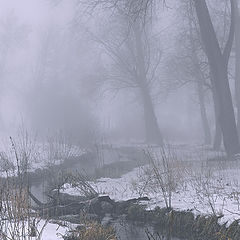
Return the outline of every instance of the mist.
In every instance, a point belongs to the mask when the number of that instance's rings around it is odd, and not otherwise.
[[[101,0],[7,0],[0,0],[0,203],[0,239],[19,240],[91,240],[124,239],[141,240],[240,239],[238,222],[240,205],[239,196],[240,112],[240,13],[238,0]]]
[[[89,126],[96,135],[95,138],[101,138],[101,134],[113,137],[115,141],[125,142],[126,138],[130,141],[144,142],[144,123],[142,119],[143,112],[138,102],[137,89],[115,89],[119,86],[114,86],[113,80],[105,80],[111,76],[112,61],[102,44],[98,41],[111,27],[111,13],[107,12],[106,18],[102,12],[93,17],[88,14],[81,16],[76,22],[76,6],[74,1],[62,2],[57,5],[48,1],[26,1],[19,3],[15,1],[0,2],[2,21],[1,32],[3,40],[9,42],[9,50],[4,57],[2,82],[1,113],[1,132],[6,136],[17,130],[22,123],[32,130],[40,132],[44,129],[59,128],[63,128],[60,122],[65,118],[73,119],[77,109],[80,115],[89,114],[95,121],[94,126]],[[154,104],[159,125],[168,141],[191,141],[202,142],[202,133],[198,104],[194,99],[194,91],[191,87],[171,90],[172,83],[167,83],[167,76],[156,77],[160,83],[156,83],[157,90],[154,97]],[[163,56],[158,71],[165,72],[165,57],[176,48],[170,29],[175,20],[170,12],[161,10],[166,17],[161,17],[153,27],[163,40],[159,43]],[[64,102],[73,101],[66,108],[74,113],[64,112],[63,103],[55,95],[61,92],[68,95],[62,97]],[[38,85],[42,85],[46,88],[42,94]],[[75,129],[81,133],[77,126],[67,126]],[[37,109],[36,104],[42,104],[42,109]],[[8,29],[7,24],[12,25],[13,30]],[[51,116],[46,112],[51,111]],[[58,110],[62,113],[62,117]]]

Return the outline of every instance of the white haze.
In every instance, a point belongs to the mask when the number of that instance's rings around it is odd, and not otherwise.
[[[17,24],[25,25],[27,33],[27,37],[19,47],[17,43],[9,51],[5,65],[4,76],[1,80],[0,94],[1,130],[2,135],[9,135],[19,127],[23,123],[36,131],[40,131],[39,126],[36,121],[29,112],[29,105],[35,101],[34,93],[29,95],[34,84],[36,67],[41,47],[41,43],[44,33],[50,29],[56,28],[63,33],[73,28],[70,32],[79,31],[77,38],[79,37],[81,42],[78,53],[74,56],[73,61],[79,61],[75,68],[82,65],[82,69],[76,71],[76,75],[80,72],[84,72],[82,76],[77,76],[67,75],[74,78],[72,82],[67,77],[64,81],[63,88],[65,88],[70,81],[80,103],[81,107],[89,110],[93,116],[96,128],[91,132],[97,133],[98,137],[107,137],[115,141],[131,141],[131,139],[142,141],[143,135],[143,122],[142,111],[138,104],[135,96],[127,91],[121,91],[117,94],[110,91],[99,90],[97,85],[88,77],[93,75],[97,79],[99,70],[98,55],[102,50],[84,34],[85,29],[89,29],[94,32],[99,32],[99,21],[103,16],[97,16],[93,23],[89,24],[85,21],[76,28],[73,27],[73,18],[75,11],[74,1],[63,1],[60,5],[55,6],[46,0],[10,0],[6,1],[2,0],[0,3],[0,21],[5,19],[10,15],[15,15]],[[200,114],[196,100],[193,91],[188,86],[183,88],[165,93],[161,93],[155,102],[156,112],[160,127],[167,140],[188,141],[198,141],[202,139],[202,132]],[[161,19],[165,19],[158,27],[164,31],[163,37],[164,55],[168,53],[169,49],[173,48],[171,40],[173,36],[170,35],[171,30],[166,29],[166,26],[172,26],[174,22],[173,14],[166,11]],[[53,124],[46,119],[46,123],[37,116],[38,120],[44,123],[46,129],[51,128]],[[213,125],[213,116],[211,116],[211,121]],[[105,62],[99,65],[105,66]],[[60,44],[62,39],[57,40]],[[50,96],[49,102],[53,101]],[[61,120],[56,118],[53,121]],[[88,15],[87,19],[92,19]],[[59,107],[61,112],[61,102]]]

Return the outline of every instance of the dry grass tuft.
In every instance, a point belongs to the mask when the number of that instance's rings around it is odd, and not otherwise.
[[[100,224],[95,222],[90,222],[92,223],[88,223],[85,227],[81,228],[78,228],[70,233],[70,235],[64,237],[64,240],[107,240],[117,240],[115,233],[115,230],[111,227],[105,227]]]

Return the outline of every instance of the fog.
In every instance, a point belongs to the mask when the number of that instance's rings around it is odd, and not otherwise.
[[[30,0],[18,1],[0,1],[1,11],[1,43],[2,47],[1,72],[1,131],[4,136],[8,136],[12,134],[23,124],[32,131],[40,132],[49,130],[56,131],[66,128],[71,129],[80,136],[86,134],[81,132],[81,124],[86,120],[87,127],[95,139],[110,138],[106,141],[123,142],[145,142],[144,131],[143,109],[139,103],[139,95],[138,90],[120,86],[115,86],[114,79],[109,79],[114,73],[113,61],[101,42],[101,37],[111,32],[117,20],[109,11],[102,10],[91,15],[87,11],[78,8],[75,1],[63,1],[59,3],[48,1],[34,1]],[[160,128],[166,141],[195,142],[202,142],[203,136],[200,113],[197,99],[193,84],[187,84],[181,87],[175,86],[171,78],[166,75],[166,66],[168,58],[176,48],[176,37],[177,33],[176,26],[178,16],[174,16],[177,9],[170,10],[161,8],[161,17],[155,18],[150,31],[158,36],[160,40],[155,41],[160,49],[162,54],[155,78],[155,89],[153,103]],[[214,125],[214,118],[210,112],[209,118],[210,124]],[[88,119],[92,119],[90,124]]]
[[[225,239],[240,240],[240,189],[239,166],[240,154],[240,9],[238,0],[40,0],[0,0],[0,240],[128,240]]]

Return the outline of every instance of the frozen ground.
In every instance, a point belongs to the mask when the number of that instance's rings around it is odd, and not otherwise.
[[[20,168],[24,168],[24,170],[28,169],[28,172],[33,172],[37,169],[41,169],[46,168],[49,166],[61,164],[64,160],[70,157],[80,156],[88,151],[78,147],[74,145],[69,145],[63,142],[50,142],[52,143],[44,142],[45,143],[32,141],[29,140],[29,142],[23,141],[24,142],[18,141],[14,141],[14,145],[11,145],[9,141],[0,143],[0,171],[2,177],[6,177],[6,171],[8,171],[8,176],[14,173],[13,169],[17,169],[17,164],[19,164]]]
[[[176,145],[170,147],[166,152],[170,162],[173,160],[174,164],[169,163],[168,171],[171,172],[171,181],[175,182],[172,191],[172,207],[177,210],[188,210],[192,211],[196,214],[212,214],[223,215],[220,221],[230,223],[236,219],[240,219],[240,161],[223,161],[223,152],[214,152],[202,146]],[[102,178],[92,183],[95,189],[102,195],[108,195],[113,199],[120,201],[143,196],[147,196],[152,200],[147,204],[148,210],[158,206],[165,207],[165,204],[161,188],[158,184],[153,184],[154,180],[149,181],[149,171],[151,172],[152,165],[150,164],[143,167],[139,167],[119,178],[114,179],[108,178]],[[163,167],[161,150],[157,148],[146,148],[154,155],[156,161],[159,161],[159,168]],[[66,184],[64,191],[70,194],[79,194],[76,189],[72,188]],[[163,181],[167,190],[168,182],[167,177],[163,175]]]
[[[224,216],[220,219],[221,223],[228,222],[228,224],[235,220],[240,218],[240,178],[239,174],[240,166],[240,161],[225,161],[223,152],[214,152],[204,146],[181,144],[177,144],[165,147],[165,162],[167,161],[167,168],[163,166],[163,155],[162,150],[156,147],[142,146],[143,145],[134,146],[145,152],[146,154],[150,153],[159,169],[159,172],[162,176],[164,188],[168,189],[171,180],[171,188],[172,200],[172,207],[177,210],[189,210],[197,214],[213,214],[222,215]],[[149,210],[157,206],[165,207],[165,203],[162,190],[154,177],[152,165],[150,161],[147,165],[138,167],[118,178],[102,178],[90,183],[100,195],[108,195],[113,199],[118,201],[147,196],[151,199],[150,202],[144,202]],[[57,240],[62,239],[61,235],[65,233],[67,229],[66,227],[60,227],[56,224],[52,223],[48,223],[43,232],[42,239],[47,240]],[[80,194],[76,188],[72,188],[69,184],[65,184],[62,191],[74,195]],[[73,153],[77,155],[83,152],[76,148]],[[41,166],[36,163],[32,168],[32,170]],[[170,173],[170,180],[169,180],[165,172]],[[47,152],[45,150],[47,160]]]
[[[63,223],[59,223],[43,220],[41,220],[36,223],[35,227],[36,237],[30,237],[31,229],[33,228],[28,228],[28,222],[26,221],[23,228],[22,223],[22,222],[15,223],[14,220],[11,224],[8,220],[5,224],[1,223],[1,234],[0,239],[4,235],[10,237],[7,239],[14,239],[18,236],[19,237],[15,239],[19,239],[44,240],[62,240],[64,235],[71,229],[75,229],[76,225]],[[20,234],[18,235],[16,237],[16,234]]]
[[[62,236],[66,233],[67,229],[66,227],[63,227],[53,223],[48,223],[44,229],[42,235],[42,239],[45,240],[58,240],[63,239]],[[42,222],[41,224],[43,225],[44,223]],[[34,237],[33,240],[35,240]],[[41,226],[40,227],[41,229]]]

